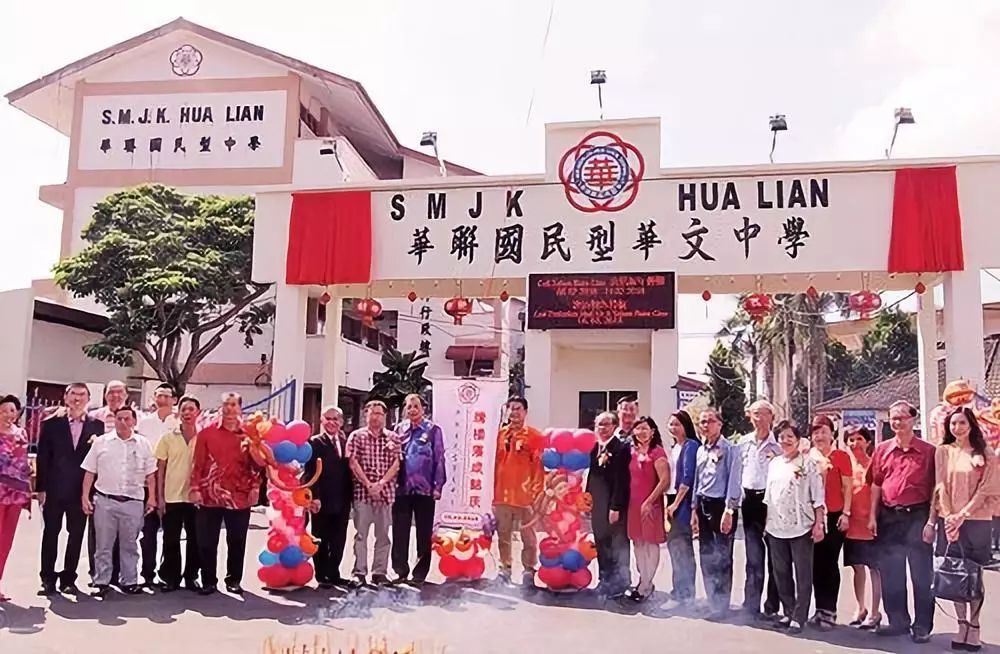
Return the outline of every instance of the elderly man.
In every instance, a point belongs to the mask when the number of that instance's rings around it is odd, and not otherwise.
[[[322,461],[322,472],[318,481],[312,488],[314,503],[312,507],[311,528],[313,536],[319,540],[319,548],[314,558],[317,583],[322,588],[345,585],[340,569],[345,547],[353,493],[353,479],[347,452],[347,438],[342,429],[344,420],[343,412],[338,406],[331,405],[324,407],[321,416],[321,432],[310,439],[312,457],[305,467],[304,478],[311,478]]]
[[[634,396],[624,396],[618,400],[616,408],[618,417],[619,425],[614,435],[625,444],[631,446],[632,440],[632,430],[638,416],[639,408],[639,404],[638,399]]]
[[[870,468],[872,483],[872,504],[869,527],[875,535],[883,587],[883,603],[890,623],[877,629],[877,634],[889,636],[909,633],[915,643],[928,643],[933,627],[935,600],[931,588],[933,565],[932,545],[935,535],[935,526],[929,519],[935,479],[935,447],[913,433],[918,410],[907,402],[899,401],[890,406],[889,417],[894,437],[879,444],[875,449]],[[915,619],[911,625],[908,607],[906,576],[907,562],[913,587]]]
[[[396,495],[400,461],[400,444],[396,434],[385,428],[387,407],[381,400],[371,400],[365,406],[366,427],[353,432],[347,442],[347,452],[354,477],[354,497],[353,508],[356,533],[354,547],[355,561],[353,586],[359,588],[367,585],[368,565],[368,535],[374,526],[375,538],[372,583],[378,586],[389,586],[389,580],[387,574],[391,545],[389,534],[391,523],[391,509]]]
[[[717,409],[707,408],[699,415],[699,424],[704,440],[698,451],[693,496],[692,533],[698,537],[703,580],[714,617],[722,617],[729,611],[732,586],[734,534],[738,516],[738,509],[742,497],[741,478],[742,467],[737,446],[731,445],[722,435],[722,419]]]
[[[161,437],[177,429],[179,424],[174,411],[174,395],[172,385],[161,382],[154,391],[155,411],[140,417],[135,430],[146,439],[155,453]],[[159,561],[158,552],[158,536],[161,526],[161,517],[158,511],[149,514],[145,517],[140,540],[140,546],[142,558],[141,575],[147,588],[162,587],[156,583],[156,569]]]
[[[410,394],[405,399],[404,411],[406,419],[397,426],[396,431],[401,440],[402,459],[400,469],[399,485],[393,507],[392,518],[393,523],[392,564],[399,584],[406,582],[409,574],[409,546],[411,529],[415,522],[417,562],[413,569],[413,583],[418,586],[423,584],[429,571],[431,562],[431,549],[436,502],[440,497],[446,481],[443,434],[439,426],[425,418],[423,401],[419,394]]]
[[[119,545],[121,568],[122,590],[129,594],[139,594],[142,588],[137,584],[138,549],[137,542],[144,516],[157,510],[155,476],[157,465],[148,442],[134,431],[137,416],[133,407],[123,406],[116,411],[116,430],[102,436],[95,441],[80,467],[85,471],[81,499],[83,511],[93,517],[97,537],[95,589],[94,596],[102,599],[106,594],[112,577],[112,556],[116,541]]]
[[[773,406],[766,400],[758,400],[750,405],[748,412],[754,431],[741,436],[738,443],[741,459],[741,473],[743,493],[742,507],[746,561],[746,573],[743,609],[753,617],[760,615],[765,575],[765,560],[767,572],[767,595],[764,605],[763,618],[775,619],[780,608],[778,590],[771,569],[770,558],[766,552],[764,535],[767,513],[764,497],[767,484],[768,467],[772,459],[781,455],[782,451],[772,431],[774,416]]]

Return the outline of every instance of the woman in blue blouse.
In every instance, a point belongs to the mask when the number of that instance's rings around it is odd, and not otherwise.
[[[666,510],[670,525],[667,542],[673,574],[673,585],[672,598],[680,602],[688,602],[694,600],[695,580],[695,561],[691,527],[691,490],[694,485],[697,453],[700,444],[690,415],[683,409],[672,414],[668,423],[668,429],[675,439],[670,455],[672,459],[674,476]]]

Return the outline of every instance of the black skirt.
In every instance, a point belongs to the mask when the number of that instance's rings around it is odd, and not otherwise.
[[[878,562],[876,545],[874,540],[858,540],[847,538],[844,544],[844,566],[862,565],[873,569],[877,567]]]
[[[988,565],[992,560],[991,544],[992,520],[966,520],[960,528],[958,542],[948,544],[946,540],[943,520],[939,518],[938,523],[935,555],[961,557],[983,565]]]

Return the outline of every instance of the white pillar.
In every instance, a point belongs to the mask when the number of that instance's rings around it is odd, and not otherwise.
[[[944,317],[946,360],[946,372],[948,380],[967,379],[978,391],[982,392],[985,379],[984,352],[983,345],[984,331],[981,290],[980,269],[975,269],[946,273],[944,284]]]
[[[499,355],[494,375],[505,379],[509,378],[511,358],[514,354],[511,350],[510,308],[513,304],[496,299],[493,303],[494,311],[494,329],[496,330],[494,338],[499,347]]]
[[[306,331],[306,313],[308,292],[306,287],[278,283],[276,287],[276,306],[272,363],[272,390],[278,389],[291,379],[296,379],[295,405],[293,414],[295,418],[300,418],[302,414],[305,374]]]
[[[663,329],[651,331],[650,384],[649,412],[651,417],[664,429],[668,416],[677,409],[677,391],[679,356],[679,338],[677,329],[670,330]]]
[[[933,288],[928,288],[923,295],[918,297],[917,325],[918,351],[918,370],[920,393],[921,427],[925,438],[929,438],[930,430],[930,423],[929,419],[931,410],[939,401],[937,351],[937,329],[936,312]]]
[[[10,393],[24,400],[27,389],[34,308],[34,293],[31,287],[0,292],[0,313],[3,317],[3,321],[0,325],[0,354],[4,363],[0,368],[0,386],[4,393]]]
[[[527,330],[525,334],[525,381],[526,389],[525,394],[529,404],[529,423],[541,429],[550,426],[551,414],[551,387],[553,379],[552,362],[553,357],[551,332],[534,330]]]
[[[342,327],[343,305],[342,298],[334,296],[326,306],[326,316],[324,328],[322,372],[321,382],[322,386],[321,397],[323,406],[338,404],[340,383],[344,376],[345,352],[341,337]]]

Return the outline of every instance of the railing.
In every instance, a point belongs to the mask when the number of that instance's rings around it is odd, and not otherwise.
[[[244,412],[248,414],[256,411],[260,411],[272,417],[276,417],[286,423],[295,419],[296,396],[297,390],[297,380],[292,378],[279,388],[260,400],[243,407]]]
[[[41,429],[41,425],[43,420],[46,415],[58,407],[60,403],[55,401],[47,400],[35,397],[30,399],[29,403],[25,405],[22,418],[22,423],[29,440],[29,452],[35,452],[37,448],[37,444]]]

